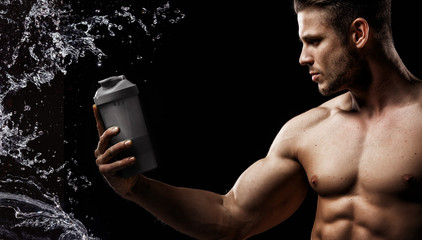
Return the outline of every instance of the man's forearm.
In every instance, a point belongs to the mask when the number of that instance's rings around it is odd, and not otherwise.
[[[238,231],[241,224],[232,218],[230,211],[225,206],[225,196],[207,191],[194,189],[176,187],[144,177],[142,176],[131,192],[124,197],[136,203],[144,208],[165,223],[171,226],[177,230],[198,239],[235,239]]]

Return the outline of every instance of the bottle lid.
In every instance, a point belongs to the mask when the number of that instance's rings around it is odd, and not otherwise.
[[[115,76],[102,80],[98,82],[101,86],[96,92],[94,97],[94,101],[96,105],[100,105],[120,99],[129,97],[135,95],[139,94],[139,91],[136,85],[127,80],[125,76],[121,75],[122,76]]]

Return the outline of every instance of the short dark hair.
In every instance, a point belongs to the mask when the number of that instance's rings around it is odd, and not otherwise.
[[[370,27],[374,29],[376,38],[380,40],[390,39],[392,38],[391,23],[391,0],[294,0],[294,9],[296,13],[298,13],[306,8],[313,7],[327,11],[328,20],[327,18],[328,23],[332,25],[335,30],[345,37],[346,37],[351,25],[355,19],[361,17],[368,21]]]

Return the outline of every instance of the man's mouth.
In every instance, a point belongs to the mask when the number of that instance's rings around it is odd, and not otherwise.
[[[319,73],[314,71],[310,71],[309,73],[312,77],[312,81],[317,82],[320,74]]]

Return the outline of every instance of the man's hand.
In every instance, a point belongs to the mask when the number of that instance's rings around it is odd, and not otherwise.
[[[133,142],[130,140],[120,142],[108,148],[110,140],[119,133],[119,127],[112,127],[106,130],[103,124],[100,114],[96,105],[93,105],[93,110],[97,125],[97,128],[99,136],[99,140],[97,148],[94,153],[96,158],[96,163],[101,173],[105,178],[109,184],[117,193],[123,197],[129,197],[131,191],[134,185],[138,182],[140,175],[135,176],[128,178],[123,178],[117,174],[118,171],[130,166],[135,163],[135,157],[130,157],[114,161],[114,158],[121,152],[131,147]]]

